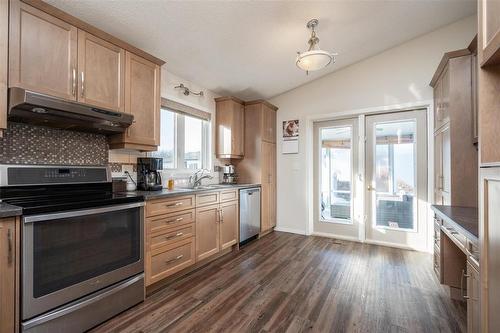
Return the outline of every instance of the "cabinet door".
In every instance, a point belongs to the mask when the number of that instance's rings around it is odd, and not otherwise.
[[[261,231],[264,232],[275,226],[275,180],[274,182],[275,174],[275,149],[276,145],[268,142],[262,142],[261,147],[262,147],[261,172],[262,185],[261,202]]]
[[[244,105],[232,99],[225,99],[217,102],[216,107],[216,153],[218,158],[242,158],[244,154]]]
[[[15,290],[16,282],[16,270],[15,265],[16,261],[15,228],[15,219],[13,218],[0,220],[0,310],[0,332],[15,332],[16,313],[15,309],[16,301],[16,294]]]
[[[480,32],[481,38],[478,40],[482,42],[479,46],[483,49],[481,63],[484,65],[495,65],[500,64],[500,1],[494,0],[481,0],[478,11]]]
[[[262,140],[268,142],[272,143],[276,143],[276,111],[270,108],[265,105],[263,105],[263,117],[262,115],[263,127]]]
[[[442,132],[435,133],[434,142],[434,182],[435,186],[434,193],[435,196],[434,203],[439,205],[443,205],[442,197],[443,181],[442,170],[443,172],[442,165],[443,167],[442,160],[442,143],[443,145],[442,138]]]
[[[225,202],[220,204],[220,210],[221,214],[220,221],[220,246],[221,250],[228,248],[237,243],[239,238],[238,235],[239,209],[238,201],[231,201],[229,202]]]
[[[275,228],[276,224],[276,211],[277,199],[276,184],[277,186],[276,179],[276,144],[274,144],[269,148],[271,149],[268,164],[269,162],[270,178],[270,190],[269,207],[270,225]]]
[[[448,127],[442,131],[442,151],[441,149],[442,156],[442,190],[445,200],[444,204],[450,204],[450,202],[447,202],[446,197],[450,197],[451,191],[451,145],[450,128]]]
[[[70,100],[76,100],[77,52],[77,28],[69,24],[19,1],[10,1],[9,62],[9,86],[14,86]]]
[[[480,303],[479,297],[480,287],[479,272],[467,261],[467,333],[480,333],[480,309],[479,311]]]
[[[127,130],[127,136],[126,141],[130,143],[154,146],[159,145],[159,127],[160,105],[160,67],[154,63],[126,51],[125,86],[125,112],[130,113],[134,116],[134,122]]]
[[[448,123],[450,120],[450,79],[449,68],[447,65],[443,72],[441,82],[441,102],[442,106],[441,115],[441,123],[444,124]]]
[[[219,205],[214,205],[196,209],[196,256],[197,260],[202,260],[219,252],[219,246],[220,242],[219,233],[219,220],[220,216]]]
[[[78,100],[84,103],[113,110],[120,111],[124,111],[124,83],[125,61],[125,51],[122,49],[112,44],[81,30],[78,30],[78,67],[79,73],[78,96]]]

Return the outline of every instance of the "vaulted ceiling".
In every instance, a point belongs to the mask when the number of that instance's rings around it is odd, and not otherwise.
[[[166,61],[167,69],[173,73],[223,95],[228,94],[244,99],[269,98],[416,37],[475,13],[477,3],[472,0],[441,0],[359,1],[351,0],[318,2],[314,1],[176,1],[148,0],[44,0],[55,6]],[[306,50],[309,33],[304,24],[311,18],[317,18],[321,21],[317,29],[321,49],[339,53],[336,64],[324,70],[307,75],[295,66],[296,52]]]

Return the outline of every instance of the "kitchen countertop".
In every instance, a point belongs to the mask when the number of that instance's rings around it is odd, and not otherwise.
[[[432,205],[431,207],[436,214],[443,219],[453,224],[465,234],[469,239],[478,241],[478,209],[470,207],[451,206],[437,205]]]
[[[22,208],[17,206],[11,205],[6,203],[0,202],[0,218],[4,218],[9,217],[18,216],[22,215]]]
[[[236,184],[232,185],[206,185],[196,189],[184,188],[176,188],[173,190],[164,189],[157,191],[141,191],[139,190],[126,192],[144,196],[145,200],[148,200],[181,195],[195,194],[201,192],[213,191],[217,191],[231,189],[241,189],[253,187],[260,187],[260,184]]]

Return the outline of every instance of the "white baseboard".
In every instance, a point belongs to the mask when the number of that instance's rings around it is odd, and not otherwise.
[[[291,233],[303,235],[306,235],[306,232],[303,230],[291,228],[283,227],[279,227],[277,226],[273,229],[276,231]]]
[[[361,243],[358,238],[349,236],[346,236],[333,234],[321,232],[314,232],[310,235],[314,236],[318,236],[328,238],[332,238],[342,240],[357,242],[359,242]]]

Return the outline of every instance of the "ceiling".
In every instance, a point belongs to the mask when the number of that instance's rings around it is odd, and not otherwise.
[[[44,0],[55,6],[166,61],[168,71],[222,95],[233,95],[245,100],[272,97],[418,36],[473,14],[476,10],[476,2],[472,0],[442,0],[358,1],[354,0],[332,1],[174,1],[148,0]],[[321,49],[339,53],[337,63],[324,70],[307,75],[295,66],[296,52],[306,50],[309,33],[304,24],[311,18],[318,18],[320,23],[317,29]]]

